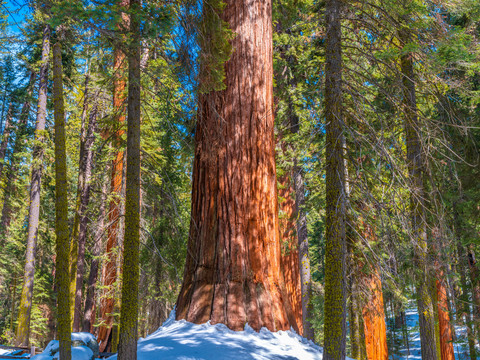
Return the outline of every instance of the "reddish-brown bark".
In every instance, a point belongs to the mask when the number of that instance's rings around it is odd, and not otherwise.
[[[196,143],[193,174],[192,205],[192,217],[183,284],[177,302],[177,319],[184,319],[196,323],[202,323],[210,320],[214,323],[223,323],[233,330],[242,330],[247,322],[257,331],[263,326],[273,331],[290,328],[282,294],[283,283],[280,268],[280,240],[278,226],[273,105],[272,12],[271,1],[249,0],[227,0],[220,16],[237,36],[232,40],[233,52],[231,58],[225,65],[225,90],[209,92],[200,96],[197,125],[195,139]]]
[[[447,289],[446,288],[443,280],[444,278],[443,272],[440,268],[436,282],[437,297],[437,301],[439,324],[440,334],[441,356],[441,360],[454,360],[453,336],[448,307]]]
[[[279,178],[280,187],[278,191],[279,197],[279,206],[280,212],[279,221],[281,248],[281,268],[284,276],[286,295],[290,308],[288,313],[289,317],[289,321],[297,333],[303,336],[303,325],[300,276],[299,269],[299,261],[295,222],[295,210],[294,191],[292,181],[287,174]]]
[[[368,274],[364,280],[364,284],[367,286],[368,298],[362,310],[363,317],[365,338],[367,358],[373,360],[384,360],[388,359],[388,353],[386,333],[386,329],[383,297],[381,280],[377,268],[370,274]]]
[[[111,190],[110,192],[113,197],[110,204],[108,235],[106,248],[107,260],[102,273],[103,285],[107,288],[101,300],[101,318],[104,325],[99,328],[99,332],[97,337],[100,347],[100,351],[105,351],[109,343],[109,339],[112,328],[114,322],[113,313],[115,305],[115,297],[112,293],[114,285],[117,279],[117,264],[116,249],[118,245],[119,221],[121,210],[120,197],[123,181],[123,159],[124,155],[123,151],[118,151],[115,155],[112,165]],[[114,146],[119,146],[121,137],[124,132],[122,125],[125,121],[125,89],[126,85],[125,76],[125,54],[120,48],[116,48],[114,52],[114,80],[113,103],[118,128],[113,135],[113,142]],[[118,26],[120,29],[128,24],[128,15],[122,12],[122,24]],[[119,6],[128,7],[130,0],[121,0]]]

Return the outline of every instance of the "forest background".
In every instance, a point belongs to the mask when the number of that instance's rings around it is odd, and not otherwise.
[[[480,63],[479,59],[480,5],[475,1],[423,1],[377,0],[369,2],[349,2],[342,10],[343,116],[347,261],[346,268],[350,334],[349,354],[359,359],[365,351],[364,312],[379,287],[383,297],[382,307],[371,311],[386,314],[390,353],[402,345],[398,335],[405,331],[405,312],[419,292],[419,279],[426,275],[444,287],[435,295],[428,289],[431,298],[445,293],[449,322],[467,325],[470,356],[476,358],[475,344],[480,336],[480,281],[476,259],[479,248],[479,225]],[[126,94],[127,60],[117,49],[130,36],[124,29],[126,3],[113,1],[36,1],[1,1],[0,63],[0,192],[0,343],[28,343],[43,346],[56,336],[55,165],[54,140],[52,53],[48,45],[62,36],[63,87],[65,103],[69,225],[73,329],[95,332],[105,350],[116,351],[121,303],[123,233],[125,229]],[[141,95],[142,101],[140,259],[139,336],[154,332],[171,312],[181,287],[190,225],[192,171],[198,95],[221,86],[225,74],[220,70],[231,51],[223,40],[233,35],[223,30],[209,37],[199,1],[144,1],[141,17]],[[326,228],[326,150],[328,146],[325,97],[326,49],[325,2],[310,0],[274,0],[273,7],[274,82],[277,183],[283,266],[285,274],[294,293],[303,294],[299,280],[298,243],[308,244],[311,278],[308,336],[324,342],[324,323]],[[407,97],[413,85],[417,122],[410,135],[416,137],[422,153],[422,194],[413,193],[405,122],[413,117]],[[420,267],[418,248],[423,248],[412,224],[412,204],[421,198],[427,246]],[[199,64],[214,70],[201,73]],[[412,59],[408,75],[406,58]],[[32,207],[39,209],[32,221]]]

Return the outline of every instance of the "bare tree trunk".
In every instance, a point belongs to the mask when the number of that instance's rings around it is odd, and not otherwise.
[[[450,321],[450,315],[448,307],[448,302],[447,291],[446,287],[444,283],[444,274],[442,269],[440,267],[438,274],[438,278],[436,281],[436,289],[437,293],[439,321],[439,333],[441,348],[441,360],[455,360],[454,352],[453,341],[452,327]]]
[[[422,354],[422,360],[437,360],[434,305],[429,289],[430,268],[427,262],[428,246],[427,242],[425,208],[425,191],[423,181],[423,176],[425,161],[420,136],[420,124],[417,113],[416,94],[414,79],[413,54],[408,53],[401,56],[401,69],[403,77],[403,100],[406,114],[405,125],[407,156],[407,161],[409,172],[409,183],[411,216],[411,240],[414,247],[415,261],[418,270],[417,289],[417,296],[420,330]],[[409,34],[400,34],[400,38],[406,45],[409,41]]]
[[[28,117],[31,102],[30,101],[35,83],[36,77],[35,73],[31,72],[29,84],[27,90],[27,97],[24,101],[17,126],[15,140],[12,152],[11,160],[7,175],[8,180],[4,195],[2,213],[0,221],[0,245],[4,242],[8,236],[11,219],[14,210],[11,205],[10,198],[15,195],[16,189],[16,178],[18,165],[15,158],[16,154],[20,153],[23,146],[24,136],[25,136]]]
[[[91,178],[94,154],[92,148],[95,138],[97,123],[97,105],[95,104],[92,109],[89,119],[88,128],[82,134],[79,166],[80,164],[78,184],[78,202],[74,225],[72,240],[78,242],[78,252],[77,261],[70,264],[71,268],[70,279],[70,292],[72,292],[72,284],[75,284],[74,298],[70,297],[74,305],[73,309],[74,311],[73,331],[76,332],[80,331],[82,294],[85,260],[85,245],[87,233],[88,218],[87,209],[90,200]],[[73,283],[73,275],[76,275]],[[87,89],[87,79],[86,81],[86,91]]]
[[[294,191],[291,177],[292,171],[291,171],[280,177],[278,181],[280,185],[278,192],[280,200],[279,205],[280,212],[282,215],[279,219],[279,224],[281,244],[281,267],[285,283],[286,292],[285,296],[289,300],[285,303],[288,308],[289,321],[296,332],[303,336],[302,313],[302,296],[301,292],[299,259],[297,243],[298,243],[295,232],[295,208]]]
[[[45,25],[43,33],[42,54],[42,62],[40,67],[38,103],[35,136],[35,140],[36,144],[33,150],[32,171],[31,178],[27,244],[24,282],[22,290],[21,301],[19,310],[16,340],[16,344],[27,346],[29,342],[30,324],[30,320],[33,292],[35,265],[35,259],[39,219],[40,209],[40,199],[41,181],[43,165],[43,155],[44,151],[43,146],[46,115],[47,95],[48,73],[48,67],[50,48],[50,25]]]
[[[325,272],[325,295],[324,356],[324,360],[337,360],[344,359],[346,354],[346,201],[344,151],[342,101],[342,81],[341,16],[342,0],[327,0],[325,9],[326,29],[326,36],[325,93],[326,133],[326,233]]]
[[[130,0],[130,8],[132,12],[130,23],[130,40],[128,56],[129,77],[128,94],[128,117],[126,187],[124,243],[122,274],[123,278],[118,356],[118,360],[137,360],[138,315],[139,264],[140,226],[140,182],[141,161],[140,154],[141,98],[140,88],[141,72],[140,64],[141,52],[139,11],[141,7],[141,0]]]
[[[123,176],[123,164],[124,156],[123,151],[118,151],[115,156],[112,166],[111,188],[110,192],[113,197],[110,204],[109,217],[108,237],[106,247],[107,261],[104,267],[102,275],[102,280],[105,290],[100,303],[101,309],[101,318],[104,325],[99,328],[99,332],[97,338],[100,345],[100,351],[106,351],[111,333],[112,327],[116,326],[113,315],[115,304],[114,284],[117,282],[117,260],[116,253],[118,245],[120,213],[121,204],[120,195],[122,190]],[[114,50],[114,81],[113,104],[116,120],[115,126],[121,129],[115,130],[112,141],[115,146],[119,146],[121,141],[121,137],[124,132],[121,127],[125,121],[125,95],[124,93],[126,85],[125,78],[125,53],[117,46]],[[127,30],[129,21],[128,16],[124,11],[120,13],[121,20],[117,27],[120,32]],[[131,0],[120,0],[119,5],[125,9],[129,6]]]
[[[1,178],[3,171],[3,167],[4,169],[6,155],[12,126],[12,122],[14,105],[13,99],[10,103],[7,113],[5,122],[5,126],[3,134],[3,138],[1,143],[0,146],[0,178]]]
[[[53,48],[54,107],[55,123],[55,167],[56,219],[55,225],[56,233],[56,268],[57,272],[56,277],[58,295],[57,302],[57,313],[59,348],[59,355],[62,360],[71,360],[71,322],[69,298],[69,247],[68,206],[68,192],[66,157],[65,134],[65,116],[63,96],[63,85],[61,47],[58,41]]]
[[[85,303],[83,326],[83,331],[93,333],[93,326],[95,322],[95,290],[97,283],[98,273],[100,260],[99,257],[102,251],[102,239],[104,235],[105,229],[104,219],[107,217],[106,210],[107,195],[109,182],[108,181],[104,181],[101,194],[99,214],[99,219],[96,225],[96,231],[94,237],[94,242],[92,252],[93,259],[90,268],[90,272],[87,285],[87,291]]]
[[[183,284],[177,302],[177,318],[197,323],[203,323],[210,320],[214,323],[223,323],[233,330],[243,330],[246,322],[257,331],[263,326],[273,331],[290,328],[282,294],[284,287],[280,270],[280,243],[278,227],[273,101],[272,0],[226,0],[224,9],[219,11],[221,20],[225,21],[236,36],[231,42],[235,50],[225,66],[225,90],[209,92],[200,96],[197,126],[195,137],[196,142],[193,175],[192,202],[192,217]],[[217,11],[205,6],[204,10],[216,15]]]

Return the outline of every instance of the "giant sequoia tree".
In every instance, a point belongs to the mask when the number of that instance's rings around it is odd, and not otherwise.
[[[283,287],[280,270],[280,247],[278,226],[273,104],[272,11],[271,0],[240,1],[228,0],[222,10],[218,7],[212,11],[212,1],[204,6],[204,16],[210,13],[209,20],[214,21],[217,13],[236,35],[231,42],[233,50],[230,60],[225,64],[224,90],[206,92],[200,96],[195,141],[195,152],[193,177],[191,225],[183,283],[177,302],[177,318],[199,323],[210,320],[214,323],[223,323],[235,330],[242,330],[247,322],[257,331],[263,326],[271,330],[279,330],[289,328],[282,292]],[[216,37],[206,34],[210,40]]]

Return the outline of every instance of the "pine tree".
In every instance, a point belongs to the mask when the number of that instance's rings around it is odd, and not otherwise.
[[[53,48],[53,68],[54,88],[53,93],[55,125],[55,193],[56,199],[55,203],[56,213],[55,229],[56,231],[56,278],[58,295],[57,306],[57,315],[59,346],[59,355],[62,360],[71,360],[71,324],[70,307],[69,284],[69,247],[68,204],[68,192],[66,155],[65,136],[65,115],[63,93],[62,57],[60,42],[57,41]]]
[[[337,360],[344,359],[346,355],[346,217],[346,200],[345,177],[343,121],[342,112],[342,79],[341,20],[342,2],[338,0],[327,0],[325,9],[326,33],[325,100],[326,126],[326,239],[325,262],[325,323],[324,327],[325,345],[325,352],[324,359],[329,360]]]

